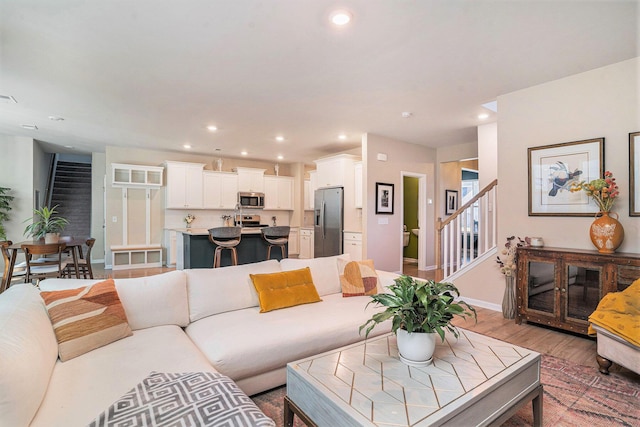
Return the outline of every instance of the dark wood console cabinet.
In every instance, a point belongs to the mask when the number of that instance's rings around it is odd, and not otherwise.
[[[517,279],[516,292],[517,304],[516,323],[520,324],[523,320],[534,323],[542,324],[587,335],[588,316],[594,311],[602,297],[610,292],[623,290],[640,276],[640,254],[621,253],[603,254],[594,251],[573,249],[521,247],[517,251]]]

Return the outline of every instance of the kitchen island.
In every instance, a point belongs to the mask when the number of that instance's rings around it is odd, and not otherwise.
[[[177,255],[176,264],[176,269],[212,268],[214,252],[217,245],[214,244],[209,241],[209,234],[207,229],[178,230],[176,242]],[[242,229],[242,234],[240,243],[236,247],[238,258],[238,264],[245,264],[263,261],[267,259],[267,253],[268,243],[263,239],[260,228],[256,227],[248,227]],[[231,250],[222,250],[221,266],[231,266]],[[282,259],[280,248],[274,248],[271,252],[271,259]],[[288,244],[286,247],[286,253],[288,253]]]

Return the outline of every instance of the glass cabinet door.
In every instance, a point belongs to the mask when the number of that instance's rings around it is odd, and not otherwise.
[[[603,267],[595,265],[583,266],[572,264],[566,264],[564,271],[564,282],[567,285],[561,290],[564,295],[564,310],[567,319],[576,320],[587,322],[589,316],[596,308],[601,298],[601,294],[603,273]]]
[[[555,279],[555,262],[532,261],[528,261],[527,294],[527,308],[531,310],[535,310],[551,314],[555,313],[556,288]]]

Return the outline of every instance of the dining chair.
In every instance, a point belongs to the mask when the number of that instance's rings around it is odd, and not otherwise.
[[[0,293],[6,290],[15,279],[22,281],[26,273],[26,261],[21,262],[15,264],[12,274],[10,278],[7,277],[8,275],[9,266],[11,261],[11,255],[9,251],[8,247],[14,243],[9,240],[7,241],[0,241],[0,250],[1,250],[4,263],[4,270],[2,278],[2,282],[0,282]]]
[[[68,261],[63,259],[63,253],[66,248],[66,243],[41,244],[24,244],[20,246],[25,254],[26,262],[25,284],[37,279],[38,280],[48,277],[62,277]],[[38,262],[34,262],[34,256],[39,256]]]
[[[91,252],[96,240],[95,238],[89,238],[84,242],[88,249],[83,253],[82,246],[78,247],[78,255],[77,259],[78,267],[78,272],[83,275],[83,278],[88,279],[86,278],[92,279],[94,278],[92,269],[91,264]],[[75,269],[71,259],[64,270],[66,276],[70,277],[75,274]]]
[[[209,229],[209,240],[216,245],[215,251],[214,253],[213,268],[218,268],[220,266],[222,250],[229,249],[232,251],[231,257],[232,265],[238,265],[238,260],[236,246],[241,242],[241,227],[218,227]]]
[[[271,249],[275,246],[280,247],[282,255],[282,259],[287,258],[286,250],[286,246],[290,232],[290,226],[273,226],[271,227],[262,228],[261,230],[263,237],[268,243],[267,256],[267,260],[271,258]]]

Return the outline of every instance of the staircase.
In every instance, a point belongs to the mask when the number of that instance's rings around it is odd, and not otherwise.
[[[436,280],[442,280],[450,277],[466,268],[471,268],[476,262],[489,256],[496,246],[497,238],[497,210],[496,205],[497,185],[499,181],[495,180],[444,221],[439,217],[437,221],[436,248]]]
[[[81,238],[89,237],[91,233],[91,199],[92,195],[91,178],[91,163],[76,161],[61,160],[55,154],[52,169],[52,178],[50,184],[50,197],[48,205],[52,207],[58,205],[57,211],[59,215],[70,221],[61,234]]]

